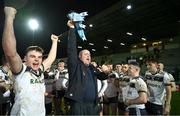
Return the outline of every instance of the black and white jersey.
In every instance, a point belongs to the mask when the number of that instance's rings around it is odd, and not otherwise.
[[[33,71],[30,67],[28,67],[24,64],[23,63],[22,71],[14,77],[15,79],[14,87],[15,93],[15,102],[11,111],[11,115],[17,115],[21,116],[24,115],[41,116],[45,116],[45,112],[44,95],[45,91],[44,78],[43,71],[44,73],[44,67],[42,64],[40,68],[37,72]]]
[[[125,74],[122,78],[118,78],[120,79],[120,85],[119,89],[120,89],[118,97],[118,101],[121,102],[123,102],[125,100],[126,96],[125,92],[126,93],[127,92],[127,88],[125,88],[129,85],[130,79],[130,77],[126,75]]]
[[[170,79],[168,74],[164,72],[158,72],[154,74],[153,74],[148,71],[145,74],[145,80],[147,84],[148,88],[148,91],[149,95],[148,93],[149,102],[160,105],[163,105],[163,100],[165,93],[165,86],[170,86]]]
[[[3,82],[4,79],[4,81],[8,81],[8,77],[9,79],[8,74],[3,68],[0,67],[0,78]]]
[[[58,71],[57,72],[55,75],[55,86],[56,90],[60,90],[67,89],[69,77],[68,70],[66,69],[62,69],[64,70]]]
[[[104,95],[108,97],[108,98],[115,97],[116,97],[118,92],[118,88],[114,85],[114,82],[110,81],[109,80],[106,90],[104,91]]]
[[[127,90],[125,94],[126,98],[124,99],[135,99],[139,97],[139,92],[143,92],[147,93],[147,86],[143,79],[139,77],[132,77],[134,78],[130,78],[130,80],[129,84],[126,88],[126,90]],[[143,104],[133,104],[127,107],[130,108],[135,108],[144,109],[145,107],[145,105]]]
[[[172,74],[168,73],[169,77],[171,82],[175,82],[175,80]]]
[[[6,88],[6,89],[9,88],[12,83],[12,82],[9,77],[8,72],[7,72],[2,68],[0,66],[0,86],[2,86]]]

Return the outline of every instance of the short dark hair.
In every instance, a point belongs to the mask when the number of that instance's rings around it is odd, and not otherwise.
[[[122,60],[121,65],[129,64],[127,62],[123,61]]]
[[[148,63],[156,63],[154,64],[158,63],[158,60],[156,59],[149,59],[145,62]]]
[[[114,65],[121,65],[123,64],[119,62]]]
[[[61,60],[58,61],[58,63],[63,62],[65,61],[61,59]]]
[[[33,51],[34,50],[39,52],[43,54],[44,52],[44,51],[41,47],[37,46],[30,46],[26,49],[25,54],[26,56],[29,51]]]
[[[139,63],[135,61],[133,61],[128,64],[130,65],[134,65],[132,66],[140,67]]]

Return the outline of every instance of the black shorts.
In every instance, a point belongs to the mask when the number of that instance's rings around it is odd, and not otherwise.
[[[138,116],[143,115],[147,115],[146,109],[132,108],[128,108],[129,115],[131,116],[132,115],[133,116],[134,115]]]
[[[55,98],[59,98],[59,99],[64,97],[65,93],[65,90],[56,90],[55,93],[56,91],[55,96]]]
[[[80,104],[80,102],[72,101],[70,103],[70,115],[99,115],[99,113],[101,109],[101,105],[94,104],[94,102],[90,103],[81,102]]]
[[[114,103],[118,103],[118,97],[110,97],[106,99],[103,98],[103,103],[106,104]]]
[[[147,112],[149,115],[163,115],[163,105],[159,105],[148,102],[145,104]]]
[[[120,110],[125,112],[127,107],[124,103],[125,102],[118,102],[118,109],[120,109]]]

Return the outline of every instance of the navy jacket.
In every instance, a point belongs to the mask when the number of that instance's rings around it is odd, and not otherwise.
[[[101,80],[107,79],[108,75],[104,73],[100,72],[93,67],[92,65],[86,66],[79,58],[77,52],[76,40],[76,36],[75,29],[71,29],[69,30],[68,39],[68,47],[67,51],[68,55],[68,63],[69,82],[68,89],[65,95],[65,97],[70,99],[74,101],[81,102],[83,102],[83,98],[85,90],[85,84],[87,79],[86,74],[87,76],[87,71],[88,67],[89,67],[94,78],[93,78],[95,85],[96,90],[97,92],[97,78]],[[98,97],[97,93],[96,93],[96,97]]]

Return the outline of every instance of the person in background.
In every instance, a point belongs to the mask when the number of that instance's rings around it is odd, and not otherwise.
[[[130,115],[127,113],[129,113],[126,109],[127,107],[124,102],[125,100],[124,98],[128,97],[126,96],[127,94],[126,95],[127,90],[127,86],[128,86],[130,81],[130,77],[128,75],[128,70],[129,66],[128,63],[124,62],[122,62],[122,70],[121,68],[122,74],[120,79],[119,77],[119,85],[118,92],[119,90],[118,97],[118,114],[121,115]]]
[[[140,73],[140,68],[139,63],[133,61],[129,63],[128,74],[130,78],[130,81],[128,86],[127,87],[127,91],[126,95],[127,93],[125,100],[125,105],[127,105],[127,106],[126,110],[127,109],[129,113],[129,115],[137,115],[135,116],[143,115],[147,115],[147,113],[145,107],[145,103],[147,103],[147,86],[143,79],[142,78],[139,73]]]
[[[146,105],[146,109],[149,115],[168,115],[170,113],[171,95],[171,85],[169,75],[167,73],[161,72],[158,69],[158,64],[157,60],[153,59],[149,59],[146,63],[148,69],[145,74],[145,78],[144,78],[147,85],[149,94],[148,95],[148,101]],[[164,106],[164,109],[163,106],[164,101],[163,99],[165,95],[165,91],[166,93],[166,102]]]
[[[50,75],[53,73],[49,70],[51,69],[49,67],[44,73],[44,78],[46,90],[45,95],[45,103],[46,115],[50,115],[52,112],[52,102],[54,97],[53,90],[54,78],[51,78],[54,76]]]
[[[123,76],[122,68],[122,64],[121,63],[117,63],[115,66],[115,71],[119,76],[119,78],[122,78]]]
[[[176,87],[175,81],[172,75],[169,73],[165,71],[164,70],[164,64],[160,62],[158,64],[158,70],[161,72],[167,73],[170,79],[171,88],[171,92],[173,92],[177,90]],[[166,90],[165,93],[163,100],[164,101],[163,105],[163,109],[164,107],[165,108],[166,100]],[[171,106],[170,104],[170,108],[171,110]],[[165,110],[165,109],[164,109],[164,110]]]
[[[169,72],[164,71],[164,64],[159,62],[158,65],[159,72],[160,71],[164,72],[168,74],[171,82],[171,89],[172,93],[174,91],[176,91],[176,86],[175,81],[172,75],[173,74],[167,73]]]
[[[109,69],[111,72],[110,76],[111,74],[115,74],[115,77],[118,78],[119,78],[119,74],[115,71],[114,72],[114,68],[112,67],[114,67],[112,63],[108,63],[107,65]]]
[[[2,66],[0,68],[0,88],[2,89],[0,89],[2,93],[2,99],[0,99],[3,103],[0,104],[0,115],[8,115],[10,112],[11,107],[13,103],[11,103],[11,94],[13,94],[12,83],[13,83],[9,74],[7,73],[10,71],[10,67],[4,55],[1,59]]]
[[[55,81],[55,94],[56,92],[55,96],[54,101],[55,99],[54,103],[55,107],[55,114],[57,115],[64,114],[63,112],[64,110],[62,109],[63,103],[66,111],[65,112],[67,113],[68,108],[66,100],[64,98],[65,93],[67,89],[68,82],[69,76],[67,68],[65,68],[65,62],[62,60],[60,60],[57,65],[57,68],[54,81]]]
[[[50,51],[47,58],[43,61],[43,51],[41,47],[35,46],[29,46],[26,50],[25,56],[24,59],[24,64],[21,58],[17,52],[16,45],[16,40],[13,27],[14,21],[16,14],[17,10],[13,7],[5,6],[4,9],[5,17],[5,21],[2,40],[2,45],[4,52],[6,58],[11,68],[11,70],[15,76],[14,77],[15,81],[14,85],[15,95],[15,102],[11,111],[11,115],[18,115],[23,116],[21,115],[32,116],[44,116],[45,114],[45,104],[44,97],[45,91],[44,78],[43,74],[46,69],[50,68],[51,64],[52,64],[56,57],[57,48],[58,36],[52,34],[51,36],[52,44]]]
[[[111,72],[109,75],[108,80],[107,78],[108,86],[106,90],[105,90],[103,98],[104,98],[103,101],[103,106],[104,110],[103,108],[103,112],[105,115],[109,115],[111,114],[109,109],[111,109],[112,113],[112,115],[116,115],[117,114],[118,98],[118,89],[115,83],[115,79],[118,79],[115,74]]]
[[[122,69],[121,69],[124,75],[127,75],[129,66],[128,67],[128,63],[124,62],[122,62]]]
[[[101,110],[99,115],[102,116],[103,116],[103,99],[104,93],[107,88],[108,85],[107,80],[108,79],[104,80],[101,80],[97,79],[97,83],[98,93],[99,103],[101,106]],[[91,63],[95,68],[99,68],[96,62],[91,62]]]

